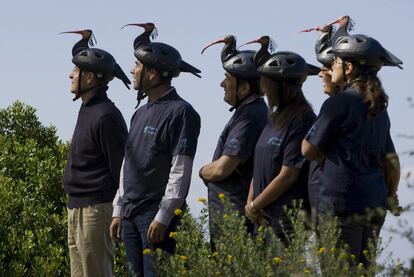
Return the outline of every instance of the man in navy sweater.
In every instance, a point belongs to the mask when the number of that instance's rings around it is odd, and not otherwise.
[[[82,102],[69,153],[64,175],[64,187],[68,197],[68,242],[70,257],[71,276],[113,276],[113,245],[109,235],[109,227],[112,215],[112,206],[111,202],[119,186],[119,174],[124,152],[124,147],[127,134],[127,128],[121,113],[107,95],[108,84],[115,76],[121,79],[128,86],[129,81],[111,54],[103,50],[95,48],[90,48],[80,42],[75,45],[72,51],[73,55],[72,63],[76,64],[69,78],[72,80],[71,91],[75,96],[74,100],[81,98]]]

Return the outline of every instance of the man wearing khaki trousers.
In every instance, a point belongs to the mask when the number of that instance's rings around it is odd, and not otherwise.
[[[105,277],[113,275],[113,245],[109,235],[109,228],[112,216],[112,200],[119,186],[119,173],[124,154],[124,147],[127,134],[127,128],[121,113],[107,96],[108,83],[115,77],[121,79],[127,87],[130,82],[111,54],[98,48],[89,48],[88,41],[92,34],[91,30],[75,31],[84,37],[72,49],[74,68],[69,77],[72,81],[71,91],[75,96],[74,100],[81,98],[82,102],[69,153],[64,175],[64,187],[68,196],[68,242],[70,258],[71,277],[96,276]]]

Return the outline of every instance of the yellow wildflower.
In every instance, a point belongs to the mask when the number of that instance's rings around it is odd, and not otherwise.
[[[213,273],[215,274],[213,275],[217,276],[221,276],[221,272],[219,271],[217,271]]]
[[[199,197],[197,201],[202,203],[205,204],[207,200],[206,199],[205,197]]]
[[[342,260],[346,260],[347,258],[347,253],[344,252],[340,254],[339,258]]]
[[[273,262],[276,264],[280,264],[282,261],[282,259],[281,258],[276,256],[276,257],[273,258]]]
[[[305,274],[310,274],[311,273],[310,269],[306,268],[304,271]]]
[[[302,263],[306,263],[306,260],[305,259],[301,259],[300,262]]]
[[[181,209],[177,208],[176,210],[175,208],[175,215],[180,216],[184,213],[183,212]]]
[[[343,269],[343,270],[345,273],[349,272],[349,267],[347,266],[346,265]]]
[[[177,232],[170,232],[169,234],[169,238],[176,238],[177,234]]]
[[[363,249],[363,255],[367,256],[369,252],[367,252],[369,251],[365,249],[364,251]]]
[[[180,260],[184,262],[188,260],[188,257],[184,255],[180,255],[179,258]]]
[[[359,263],[358,266],[359,269],[363,269],[364,268],[364,264],[363,263]]]
[[[355,260],[356,256],[353,254],[350,255],[350,256],[352,260]]]
[[[333,246],[330,250],[331,253],[335,253],[336,252],[336,248],[334,247]]]
[[[146,247],[143,251],[144,256],[145,255],[147,255],[151,254],[151,250],[147,248]]]
[[[226,196],[222,193],[220,193],[219,195],[218,193],[218,198],[222,201],[224,201],[225,197]]]
[[[395,266],[397,271],[401,270],[403,265],[403,263],[398,259]]]
[[[220,254],[216,251],[212,253],[213,258],[214,257],[216,257]]]
[[[258,228],[258,232],[263,232],[264,227],[262,226],[264,225],[260,225]]]
[[[226,262],[230,264],[231,262],[232,264],[232,262],[234,258],[233,256],[229,255],[228,255],[226,259],[228,261]]]
[[[321,247],[319,250],[319,252],[318,252],[320,255],[326,252],[326,248],[325,247]]]
[[[228,214],[224,214],[223,217],[224,221],[225,220],[229,218],[229,215]]]
[[[257,237],[256,242],[260,244],[263,244],[264,242],[262,237]]]

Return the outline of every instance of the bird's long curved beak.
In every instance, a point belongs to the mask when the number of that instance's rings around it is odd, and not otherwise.
[[[87,31],[85,30],[76,30],[74,31],[67,31],[58,33],[59,35],[62,34],[66,34],[71,33],[85,35],[83,34]]]
[[[132,24],[127,24],[121,27],[121,29],[122,29],[128,26],[138,26],[144,28],[145,28],[145,24],[141,23],[130,23]]]
[[[225,40],[224,39],[221,39],[214,41],[208,44],[202,49],[201,54],[203,54],[206,49],[215,44],[221,43],[225,43]]]
[[[254,43],[260,43],[259,39],[254,39],[256,40],[252,40],[240,45],[238,48],[239,48],[246,45]]]
[[[312,28],[306,29],[299,31],[300,33],[303,32],[319,31],[323,31],[327,26],[330,26],[334,24],[339,23],[343,20],[346,19],[345,21],[346,23],[349,19],[349,16],[345,16],[347,15],[343,16],[342,16],[335,20],[329,23],[325,24],[321,26],[317,26]]]

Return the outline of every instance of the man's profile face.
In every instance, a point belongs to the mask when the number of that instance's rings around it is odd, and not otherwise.
[[[236,88],[237,79],[233,76],[226,72],[225,74],[225,78],[220,84],[221,88],[222,86],[224,90],[224,96],[223,100],[232,106],[235,106],[237,101],[237,96],[236,98],[237,93]]]
[[[78,83],[80,70],[79,69],[76,65],[69,76],[69,77],[71,80],[71,85],[70,89],[71,93],[75,94],[78,90]]]
[[[135,90],[139,90],[140,88],[140,83],[141,73],[143,69],[143,64],[138,60],[135,61],[135,66],[130,72],[133,76],[133,87]]]

